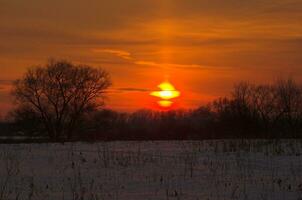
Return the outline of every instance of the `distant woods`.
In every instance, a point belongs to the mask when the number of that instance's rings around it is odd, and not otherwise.
[[[295,138],[302,137],[302,85],[299,84],[292,79],[288,79],[286,80],[279,80],[272,84],[256,85],[243,82],[235,85],[230,98],[221,98],[213,102],[210,106],[211,111],[215,116],[216,122],[217,134],[221,133],[235,137],[253,137],[276,138]]]
[[[29,69],[25,75],[14,83],[13,95],[15,99],[17,108],[9,115],[10,122],[0,124],[0,128],[11,135],[22,135],[26,137],[43,137],[55,140],[144,140],[167,139],[205,139],[228,138],[302,138],[302,86],[292,79],[279,80],[271,84],[254,84],[243,82],[236,84],[228,97],[219,98],[205,106],[190,110],[174,110],[166,112],[160,112],[148,110],[142,110],[132,113],[122,113],[111,110],[102,109],[104,95],[106,90],[111,85],[108,73],[103,70],[83,65],[77,65],[64,61],[51,61],[45,66],[40,66]]]

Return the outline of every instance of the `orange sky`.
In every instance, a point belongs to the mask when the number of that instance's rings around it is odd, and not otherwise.
[[[301,81],[302,69],[302,0],[252,0],[248,1],[236,0],[223,1],[219,0],[89,0],[0,0],[0,113],[4,113],[11,108],[12,102],[9,96],[10,81],[20,77],[27,67],[37,64],[44,64],[49,57],[68,59],[76,63],[82,63],[103,67],[111,73],[113,85],[108,96],[107,106],[122,111],[131,111],[142,108],[147,108],[153,100],[149,95],[150,90],[156,90],[158,84],[168,78],[182,94],[179,101],[181,107],[190,108],[203,104],[219,96],[228,94],[233,84],[238,81],[243,80],[254,82],[269,82],[277,78],[291,76]]]

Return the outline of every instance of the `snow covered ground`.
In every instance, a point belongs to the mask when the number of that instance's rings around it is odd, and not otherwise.
[[[156,200],[191,199],[197,200],[240,199],[262,200],[271,199],[302,200],[302,141],[294,140],[284,140],[277,142],[262,140],[212,140],[208,141],[169,141],[147,142],[115,142],[90,144],[86,143],[46,144],[0,144],[0,200],[18,199],[57,200],[85,200],[111,199],[116,200],[144,200],[152,199]]]

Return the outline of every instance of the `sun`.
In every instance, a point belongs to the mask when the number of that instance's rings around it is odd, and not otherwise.
[[[152,96],[162,99],[157,102],[159,106],[164,107],[162,108],[167,108],[171,107],[174,102],[171,100],[180,96],[180,92],[177,90],[175,88],[170,82],[166,81],[158,85],[158,89],[159,87],[161,91],[154,91],[149,94]]]

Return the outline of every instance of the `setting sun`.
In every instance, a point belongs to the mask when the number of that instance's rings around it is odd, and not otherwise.
[[[160,98],[162,99],[156,103],[162,107],[166,107],[164,108],[170,107],[173,103],[174,102],[170,100],[176,98],[180,96],[180,92],[176,90],[174,86],[170,83],[167,81],[166,81],[157,86],[162,90],[160,91],[154,91],[149,94],[152,96],[154,96]]]

